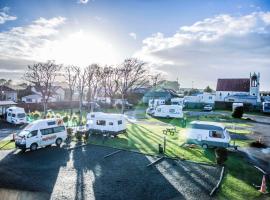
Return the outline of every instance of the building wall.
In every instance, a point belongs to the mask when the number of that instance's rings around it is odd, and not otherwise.
[[[6,92],[5,95],[5,99],[7,100],[11,100],[15,102],[17,101],[17,92]]]
[[[226,97],[230,96],[231,95],[241,94],[242,95],[249,95],[249,92],[243,92],[227,91],[216,91],[215,101],[222,102],[224,102]]]

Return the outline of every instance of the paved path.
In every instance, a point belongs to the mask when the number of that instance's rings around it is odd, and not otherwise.
[[[166,159],[152,167],[145,167],[158,158],[124,151],[105,159],[104,156],[115,151],[114,149],[90,145],[84,148],[79,148],[72,151],[68,151],[62,148],[53,147],[40,149],[35,152],[27,152],[23,154],[16,151],[0,151],[0,187],[19,190],[40,192],[47,195],[52,199],[90,199],[103,200],[107,199],[116,200],[127,199],[131,200],[148,199],[198,199],[198,194],[203,200],[211,199],[208,195],[218,180],[220,172],[220,168],[211,166],[200,165],[186,162],[182,162]]]

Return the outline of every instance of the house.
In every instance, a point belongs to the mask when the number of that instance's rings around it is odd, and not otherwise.
[[[218,102],[237,102],[246,103],[250,104],[255,105],[261,102],[260,91],[260,73],[256,74],[256,73],[251,74],[250,72],[250,76],[249,78],[245,78],[223,79],[218,79],[217,84],[215,101]]]
[[[0,101],[0,117],[3,117],[6,112],[6,108],[7,109],[11,106],[13,106],[17,104],[18,103],[13,102],[15,101],[9,101],[11,100],[7,101],[6,100],[4,101]]]
[[[10,87],[3,85],[1,85],[0,88],[0,100],[12,101],[16,102],[17,100],[17,91],[13,89]]]
[[[143,103],[147,103],[148,105],[149,100],[152,99],[163,99],[167,102],[171,100],[173,98],[181,97],[176,93],[176,92],[170,89],[161,89],[157,90],[154,90],[150,91],[145,94],[144,93],[143,100],[142,98]]]
[[[215,94],[204,92],[199,92],[201,93],[197,93],[189,96],[185,96],[184,99],[185,104],[193,103],[208,104],[214,104],[215,100]]]

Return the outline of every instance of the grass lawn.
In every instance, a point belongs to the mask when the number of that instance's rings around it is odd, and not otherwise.
[[[16,148],[15,147],[15,143],[14,142],[6,141],[0,141],[0,150],[8,150]]]

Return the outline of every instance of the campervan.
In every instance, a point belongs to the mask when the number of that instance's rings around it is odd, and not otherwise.
[[[202,146],[203,148],[214,147],[222,147],[226,148],[231,147],[230,142],[231,139],[229,134],[225,127],[222,124],[214,122],[209,122],[195,121],[190,123],[190,127],[187,130],[187,139],[186,143],[189,144],[196,144]]]
[[[67,136],[67,132],[62,119],[55,119],[51,118],[53,119],[45,119],[37,120],[33,122],[28,125],[20,132],[15,136],[15,143],[16,147],[21,149],[24,150],[29,149],[32,151],[36,150],[39,147],[49,146],[50,145],[55,144],[58,146],[60,146],[62,142],[66,140]]]
[[[13,124],[23,124],[27,123],[26,114],[24,108],[17,107],[13,106],[15,107],[9,107],[6,111],[6,121]]]
[[[270,102],[263,102],[262,107],[263,105],[263,112],[266,113],[270,113]]]
[[[98,112],[92,112],[87,115],[87,119],[86,130],[90,133],[105,133],[111,135],[115,135],[126,132],[126,118],[121,114],[117,114]]]
[[[153,115],[154,117],[158,117],[175,118],[183,118],[183,113],[182,106],[176,105],[160,105],[158,106],[154,109],[152,116]]]

